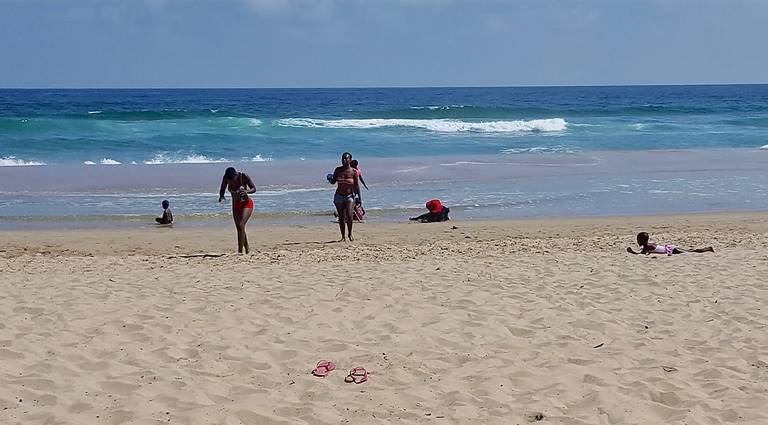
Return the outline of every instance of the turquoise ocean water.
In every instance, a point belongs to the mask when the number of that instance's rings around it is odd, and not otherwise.
[[[90,217],[138,223],[157,211],[160,199],[170,198],[179,216],[225,216],[228,207],[214,202],[222,170],[231,164],[251,174],[259,186],[256,213],[276,221],[321,217],[331,209],[331,188],[323,180],[345,150],[359,159],[370,188],[363,198],[375,217],[400,219],[432,197],[439,197],[467,218],[628,214],[766,209],[768,152],[768,85],[736,85],[732,86],[660,86],[509,88],[108,90],[0,90],[0,221],[11,227],[32,223],[69,223]]]

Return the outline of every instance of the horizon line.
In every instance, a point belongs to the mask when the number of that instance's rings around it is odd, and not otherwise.
[[[696,86],[751,86],[768,85],[768,81],[758,83],[693,83],[689,84],[681,83],[650,84],[646,83],[613,84],[547,85],[456,85],[415,86],[403,85],[381,86],[308,86],[304,87],[274,86],[222,86],[218,87],[210,86],[176,86],[160,87],[156,86],[140,87],[79,87],[75,86],[57,87],[0,87],[0,90],[270,90],[314,90],[337,89],[343,90],[358,89],[440,89],[479,88],[577,88],[600,87],[673,87]]]

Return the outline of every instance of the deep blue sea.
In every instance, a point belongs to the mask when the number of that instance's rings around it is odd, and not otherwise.
[[[336,165],[341,152],[350,151],[360,161],[371,190],[366,195],[369,207],[386,211],[418,207],[425,197],[441,197],[478,217],[615,214],[641,213],[648,201],[660,212],[758,209],[766,207],[763,172],[768,151],[768,85],[728,85],[722,86],[522,87],[510,88],[227,89],[77,90],[0,90],[0,216],[17,218],[96,215],[141,216],[155,213],[158,198],[175,197],[180,214],[223,214],[227,208],[208,204],[208,196],[217,191],[219,175],[230,162],[258,177],[264,193],[256,212],[267,214],[318,214],[331,209],[323,176]],[[706,176],[715,176],[715,183],[737,178],[730,192],[715,193]],[[671,196],[672,208],[661,194],[698,193],[680,206],[680,196]],[[635,194],[632,202],[618,203],[622,190]]]

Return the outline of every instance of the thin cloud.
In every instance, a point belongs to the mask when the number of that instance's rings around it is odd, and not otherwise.
[[[322,19],[331,18],[337,2],[330,0],[242,0],[251,10],[260,15],[275,17],[292,17]]]

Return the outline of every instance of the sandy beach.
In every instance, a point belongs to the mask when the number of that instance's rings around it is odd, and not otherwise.
[[[0,424],[379,424],[390,423],[451,424],[768,424],[768,292],[768,213],[701,214],[703,215],[433,223],[368,223],[355,226],[357,240],[351,244],[330,243],[338,237],[335,224],[262,228],[256,220],[248,226],[253,255],[236,256],[234,228],[213,226],[146,229],[0,231]],[[655,240],[690,247],[714,246],[716,253],[637,257],[624,251],[643,229]],[[359,385],[343,382],[348,369],[359,366],[368,369],[370,381]],[[317,360],[333,360],[338,368],[324,379],[309,374]]]

